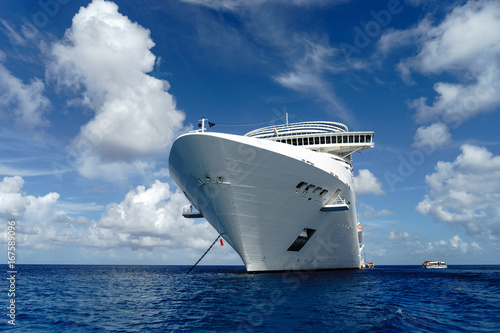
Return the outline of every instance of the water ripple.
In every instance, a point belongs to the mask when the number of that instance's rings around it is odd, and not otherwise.
[[[187,266],[65,266],[21,265],[18,270],[16,303],[18,307],[15,327],[1,325],[0,329],[22,332],[169,332],[173,331],[190,332],[259,332],[263,331],[290,332],[332,331],[337,332],[500,332],[500,266],[458,266],[443,270],[424,270],[417,266],[384,266],[365,270],[263,274],[246,274],[243,267],[219,267],[201,266],[186,276]]]

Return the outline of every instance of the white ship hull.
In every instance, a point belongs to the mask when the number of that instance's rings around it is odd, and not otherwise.
[[[169,166],[171,177],[192,203],[206,219],[239,254],[249,272],[297,270],[359,268],[361,264],[360,247],[358,236],[352,173],[343,163],[326,154],[267,140],[219,133],[188,133],[177,139],[172,148],[169,160]],[[323,196],[297,188],[301,181],[329,191]],[[334,193],[339,194],[346,204],[331,205]]]

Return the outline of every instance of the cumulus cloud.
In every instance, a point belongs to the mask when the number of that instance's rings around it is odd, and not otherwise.
[[[23,191],[24,183],[24,179],[18,175],[13,177],[5,177],[0,183],[0,217],[9,220],[14,220],[18,222],[17,225],[16,235],[18,242],[24,246],[36,249],[48,249],[53,248],[60,244],[75,244],[79,238],[77,234],[75,234],[73,225],[84,223],[86,219],[80,216],[74,218],[69,214],[60,208],[59,194],[55,192],[51,192],[45,195],[39,196],[29,195]],[[2,238],[7,234],[2,233]]]
[[[149,31],[118,12],[118,6],[114,3],[101,0],[94,0],[91,4],[80,9],[73,19],[71,28],[66,31],[64,40],[54,44],[52,48],[53,59],[48,68],[49,77],[54,78],[59,86],[71,88],[82,92],[82,101],[91,106],[96,115],[83,127],[71,145],[71,151],[76,157],[76,164],[82,174],[88,177],[96,177],[113,174],[113,170],[118,171],[127,169],[129,163],[139,159],[165,153],[177,135],[187,129],[183,127],[184,113],[177,109],[174,97],[168,93],[169,85],[167,81],[158,79],[146,74],[154,69],[155,57],[150,50],[154,45]]]
[[[74,204],[60,201],[60,194],[55,192],[51,192],[45,195],[37,197],[24,192],[23,189],[25,182],[21,176],[14,176],[12,177],[4,177],[0,184],[0,214],[3,218],[23,221],[25,225],[37,225],[58,220],[60,223],[62,216],[65,216],[65,221],[70,223],[74,222],[76,218],[70,217],[69,215],[77,214],[83,211],[97,211],[103,208],[94,203],[86,204]],[[79,218],[78,222],[81,223],[83,219]]]
[[[500,95],[498,91],[500,87],[500,36],[497,32],[500,28],[500,4],[497,0],[468,1],[464,6],[458,6],[451,11],[440,24],[433,26],[427,17],[416,27],[401,31],[391,31],[382,37],[379,43],[379,50],[385,54],[396,47],[407,44],[411,41],[415,41],[419,46],[419,50],[416,56],[402,60],[397,67],[405,81],[412,83],[411,72],[415,71],[424,74],[435,74],[448,73],[454,75],[459,82],[438,82],[433,86],[437,95],[432,103],[428,104],[427,98],[422,97],[411,102],[410,106],[416,110],[416,120],[420,123],[440,121],[456,127],[468,119],[479,113],[490,111],[500,104]]]
[[[477,252],[482,251],[482,247],[476,242],[471,242],[470,244],[461,239],[457,234],[447,241],[443,240],[433,242],[426,242],[425,252],[436,255],[440,257],[459,254],[466,254],[472,252]]]
[[[427,260],[446,260],[454,258],[460,258],[463,260],[465,254],[472,255],[480,252],[484,250],[477,242],[473,241],[469,243],[456,235],[447,240],[443,239],[435,241],[425,241],[421,235],[411,235],[409,232],[400,230],[392,230],[387,234],[387,238],[390,242],[386,249],[388,253],[396,253],[395,260],[399,259],[401,253],[407,253],[416,258],[420,256],[422,261]]]
[[[462,226],[468,234],[484,236],[498,241],[500,234],[500,211],[498,207],[498,201],[500,197],[500,156],[495,156],[485,148],[471,145],[462,145],[461,154],[452,162],[438,162],[435,168],[435,172],[425,177],[429,189],[423,200],[417,205],[416,210],[425,216],[433,216],[436,221]]]
[[[382,184],[369,170],[365,169],[361,169],[358,174],[354,180],[357,195],[358,194],[373,194],[380,195],[386,193],[382,189]]]
[[[193,250],[192,255],[196,256],[210,245],[218,234],[206,221],[197,224],[191,219],[186,219],[181,215],[182,207],[189,203],[180,190],[171,190],[169,184],[156,180],[150,187],[138,186],[128,192],[122,202],[110,204],[104,209],[94,203],[80,204],[61,202],[59,193],[53,192],[36,197],[23,192],[24,181],[21,176],[5,177],[0,183],[0,217],[18,221],[18,241],[24,248],[45,249],[53,249],[68,246],[78,246],[84,248],[147,250],[148,251],[159,249],[167,253],[177,253],[181,250]],[[79,214],[85,211],[101,211],[105,210],[103,215],[96,221],[90,221]],[[226,247],[225,254],[232,253],[231,247]],[[5,233],[1,233],[1,240],[5,241]]]
[[[433,151],[438,148],[446,146],[451,140],[451,135],[449,129],[447,125],[443,123],[435,123],[428,126],[422,126],[418,128],[416,133],[414,137],[414,142],[413,146],[417,148],[425,148],[430,151]]]
[[[50,102],[43,94],[45,87],[44,83],[40,79],[36,78],[32,79],[29,83],[25,84],[18,78],[13,75],[0,62],[0,115],[12,120],[18,126],[22,128],[34,129],[49,124],[44,118],[44,114],[50,109]]]
[[[188,202],[184,195],[179,190],[171,192],[169,184],[156,180],[149,189],[141,185],[129,191],[121,203],[114,203],[107,206],[106,212],[99,221],[94,223],[89,230],[88,238],[90,245],[102,247],[128,247],[133,249],[161,247],[176,249],[181,248],[196,248],[201,249],[206,248],[217,235],[216,231],[207,223],[194,224],[193,220],[183,218],[181,214],[182,209]]]
[[[0,185],[0,216],[7,220],[17,219],[24,214],[27,202],[21,191],[24,184],[24,180],[19,176],[13,177],[4,177]]]

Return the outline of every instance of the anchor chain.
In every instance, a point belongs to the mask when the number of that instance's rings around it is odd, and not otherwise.
[[[219,239],[221,236],[221,234],[218,235],[218,236],[210,246],[205,252],[193,266],[188,270],[186,274],[189,274],[197,265],[210,250],[215,244]]]

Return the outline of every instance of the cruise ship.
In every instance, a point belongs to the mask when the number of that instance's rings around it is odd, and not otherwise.
[[[357,219],[352,158],[352,154],[374,146],[374,132],[349,132],[347,126],[341,123],[328,121],[302,122],[265,127],[254,130],[243,136],[209,131],[206,127],[207,119],[202,119],[198,130],[192,131],[177,138],[172,147],[169,158],[169,168],[172,179],[183,192],[192,205],[182,213],[187,218],[205,218],[239,255],[249,272],[362,268],[362,229]]]

